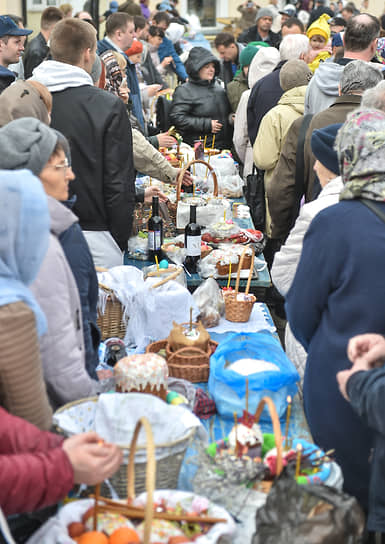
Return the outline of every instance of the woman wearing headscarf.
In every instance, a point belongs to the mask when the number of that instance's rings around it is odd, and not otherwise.
[[[232,141],[232,130],[229,124],[230,105],[225,91],[216,80],[220,70],[220,62],[211,52],[202,47],[195,47],[190,50],[189,56],[185,64],[189,80],[175,89],[170,112],[170,123],[174,125],[183,138],[189,145],[193,145],[195,141],[207,135],[207,146],[211,146],[214,133],[215,135],[215,147],[221,149],[229,149]]]
[[[40,182],[26,169],[16,173],[1,170],[0,175],[0,206],[1,210],[0,251],[0,405],[13,414],[29,421],[44,430],[50,429],[52,413],[49,403],[43,377],[39,345],[39,339],[45,332],[47,328],[46,320],[43,312],[29,288],[36,277],[47,251],[49,234],[49,215],[46,197]]]
[[[304,407],[308,423],[315,443],[325,450],[335,448],[335,457],[343,472],[345,490],[356,497],[367,508],[372,431],[365,426],[339,391],[335,373],[351,367],[346,350],[350,337],[370,331],[385,335],[385,323],[383,316],[385,304],[384,274],[385,266],[385,223],[360,200],[365,199],[385,214],[385,113],[377,110],[358,110],[350,115],[338,134],[336,142],[340,171],[344,187],[340,195],[340,202],[321,211],[313,220],[304,238],[302,253],[295,277],[288,293],[286,307],[289,324],[294,334],[308,353],[304,379]]]
[[[42,359],[44,376],[51,404],[55,407],[80,398],[96,394],[100,389],[98,382],[91,379],[87,373],[85,365],[85,354],[81,307],[78,289],[71,270],[59,241],[61,234],[77,221],[76,216],[60,202],[68,200],[68,184],[74,177],[60,140],[63,136],[34,118],[21,118],[9,123],[0,130],[0,168],[16,170],[27,168],[39,177],[47,197],[51,222],[48,251],[31,289],[47,317],[47,331],[40,339],[40,350]]]

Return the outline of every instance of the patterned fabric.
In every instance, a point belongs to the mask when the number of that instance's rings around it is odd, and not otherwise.
[[[196,388],[196,393],[194,406],[193,413],[201,419],[208,419],[216,413],[216,408],[215,403],[202,388]]]
[[[340,200],[346,199],[365,198],[372,200],[385,201],[385,113],[379,110],[359,110],[351,113],[337,135],[336,146],[344,188],[340,195]]]

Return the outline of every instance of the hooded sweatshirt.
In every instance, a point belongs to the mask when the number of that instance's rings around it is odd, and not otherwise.
[[[243,174],[245,180],[247,175],[252,173],[253,164],[252,149],[248,135],[247,118],[247,106],[251,90],[257,81],[272,71],[279,61],[279,53],[277,49],[272,47],[262,47],[254,57],[249,67],[248,80],[249,90],[243,92],[235,114],[233,144],[241,161],[244,165]]]
[[[0,128],[13,120],[24,117],[34,117],[48,125],[49,124],[48,111],[37,89],[24,80],[18,80],[11,86],[5,89],[0,96]]]
[[[216,135],[215,144],[217,148],[225,149],[231,146],[232,132],[229,122],[230,105],[225,91],[216,81],[216,77],[219,73],[220,67],[219,60],[208,50],[202,47],[193,47],[185,64],[189,81],[176,88],[170,110],[170,123],[174,125],[185,141],[191,145],[202,136],[208,135],[207,145],[211,145],[212,137],[212,120],[217,120],[223,125],[221,129]],[[200,79],[199,74],[200,68],[212,62],[215,67],[215,77],[210,81]]]
[[[79,87],[85,85],[94,85],[91,76],[82,68],[65,63],[52,60],[43,61],[43,62],[33,70],[32,80],[36,80],[45,85],[51,93],[62,91],[68,88]]]
[[[325,109],[331,105],[339,94],[338,87],[344,66],[333,62],[323,62],[318,67],[308,85],[305,100],[305,114],[315,114]]]

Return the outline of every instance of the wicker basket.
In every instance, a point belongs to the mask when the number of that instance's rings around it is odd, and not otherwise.
[[[218,182],[216,173],[212,166],[208,162],[198,159],[200,160],[196,159],[189,162],[181,169],[179,174],[177,178],[177,182],[176,186],[177,190],[176,195],[176,204],[179,202],[181,194],[181,189],[182,185],[183,177],[187,170],[194,164],[200,163],[206,166],[212,175],[214,188],[213,189],[213,195],[218,197]]]
[[[98,287],[108,294],[105,307],[105,310],[103,314],[98,309],[97,322],[98,327],[100,328],[102,341],[112,337],[116,337],[124,339],[126,331],[126,325],[123,318],[124,312],[121,302],[117,298],[111,289],[100,282]]]
[[[232,292],[227,292],[224,297],[225,305],[225,316],[228,321],[235,322],[246,322],[249,320],[253,306],[256,301],[256,297],[253,295],[249,295],[250,285],[253,273],[255,252],[253,246],[245,246],[241,255],[238,268],[235,290]],[[249,247],[251,247],[252,255],[245,295],[248,295],[249,300],[237,300],[239,290],[240,274],[245,254]]]
[[[148,345],[146,349],[146,353],[158,353],[161,349],[165,349],[166,353],[166,358],[169,370],[170,377],[185,379],[193,383],[207,382],[209,378],[210,366],[210,357],[218,345],[217,342],[210,340],[206,352],[198,348],[192,347],[188,347],[182,348],[174,352],[170,350],[167,340],[161,340]]]
[[[177,440],[171,442],[159,444],[155,444],[156,472],[156,489],[176,489],[178,481],[181,466],[187,449],[195,433],[195,428],[189,431],[182,437]],[[119,447],[123,450],[124,458],[123,463],[115,474],[108,479],[110,483],[120,498],[127,498],[127,468],[128,456],[131,452],[131,445],[123,445]],[[146,490],[146,462],[135,462],[135,493],[138,494]],[[62,412],[78,404],[92,401],[97,403],[98,397],[91,397],[68,403],[56,411]],[[107,484],[102,483],[102,492],[106,497],[111,497],[111,493]],[[140,452],[146,450],[145,445],[135,449]],[[65,435],[63,430],[58,427],[58,431]]]

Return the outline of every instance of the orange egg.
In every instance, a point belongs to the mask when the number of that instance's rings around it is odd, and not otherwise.
[[[78,544],[108,544],[109,541],[107,536],[105,534],[98,531],[89,531],[80,536],[78,540]]]
[[[122,527],[117,529],[110,535],[109,540],[109,544],[140,544],[140,539],[136,531],[128,527]]]

